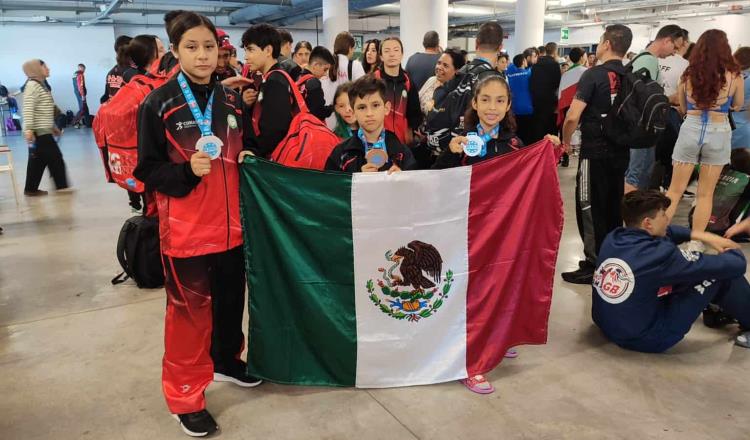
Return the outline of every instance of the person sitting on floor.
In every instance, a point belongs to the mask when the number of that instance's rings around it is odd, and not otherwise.
[[[743,330],[735,340],[735,344],[750,349],[750,285],[745,278],[746,260],[738,245],[729,239],[705,232],[696,232],[680,226],[670,225],[666,213],[671,201],[660,192],[636,190],[624,196],[622,204],[622,212],[626,227],[617,228],[605,238],[599,254],[592,289],[592,319],[608,339],[625,349],[654,353],[664,352],[682,340],[709,303],[715,303],[728,314],[736,318]],[[692,239],[701,241],[718,251],[719,255],[708,255],[681,249],[677,246]]]

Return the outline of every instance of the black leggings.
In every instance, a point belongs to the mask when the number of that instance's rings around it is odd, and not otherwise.
[[[25,191],[32,192],[38,190],[45,168],[50,167],[48,168],[58,190],[63,189],[68,187],[65,163],[61,152],[52,134],[42,135],[37,137],[35,143],[35,147],[29,150],[29,155],[25,187]]]

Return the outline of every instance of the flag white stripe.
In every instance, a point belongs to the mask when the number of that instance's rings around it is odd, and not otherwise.
[[[388,175],[384,173],[355,173],[352,182],[352,219],[355,277],[355,303],[357,319],[357,370],[356,387],[382,387],[416,385],[448,381],[466,377],[466,289],[468,281],[468,216],[471,166],[440,171],[420,171]],[[387,270],[396,264],[385,259],[387,250],[394,252],[415,240],[434,245],[443,260],[439,289],[431,300],[434,305],[444,285],[443,280],[447,271],[452,270],[454,279],[447,297],[433,315],[414,322],[405,319],[399,320],[383,312],[370,298],[366,282],[384,278],[379,268]],[[388,305],[391,298],[383,294],[376,283],[374,292],[382,303]],[[399,267],[392,273],[403,276]],[[397,304],[394,310],[400,311]]]

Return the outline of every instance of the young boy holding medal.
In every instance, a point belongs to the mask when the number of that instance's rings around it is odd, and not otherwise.
[[[204,436],[219,430],[216,422],[206,408],[204,391],[212,381],[227,381],[243,387],[257,386],[261,381],[246,374],[246,363],[239,359],[244,347],[242,320],[245,303],[245,281],[239,201],[239,177],[237,158],[243,147],[242,103],[238,94],[224,87],[213,78],[218,56],[218,38],[213,24],[205,16],[186,11],[174,20],[169,31],[173,54],[179,60],[181,72],[149,95],[140,106],[138,120],[138,147],[139,161],[134,173],[155,195],[158,208],[162,258],[165,271],[166,308],[162,384],[168,408],[189,436]]]
[[[390,173],[405,170],[415,169],[417,164],[410,150],[400,142],[396,135],[384,128],[384,122],[391,109],[390,103],[386,101],[385,83],[371,75],[367,75],[354,82],[348,94],[359,128],[355,135],[339,144],[332,152],[327,161],[325,169],[351,173],[358,172],[373,172],[386,171]]]
[[[444,151],[437,159],[432,169],[440,169],[473,164],[501,155],[506,154],[524,147],[523,141],[515,135],[516,125],[511,109],[511,97],[509,85],[501,76],[487,76],[476,84],[471,104],[464,117],[464,126],[468,129],[465,134],[454,137],[450,142],[449,149]],[[560,142],[557,137],[549,135],[546,137],[558,146]]]

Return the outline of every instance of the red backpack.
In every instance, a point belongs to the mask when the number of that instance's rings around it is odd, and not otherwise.
[[[297,85],[287,72],[280,70],[275,70],[266,74],[266,79],[273,71],[283,74],[288,81],[293,95],[293,99],[298,109],[297,113],[292,118],[287,135],[277,146],[271,155],[271,160],[290,167],[323,170],[328,157],[339,142],[338,137],[319,119],[310,113]]]
[[[144,184],[135,178],[133,172],[138,162],[137,145],[137,118],[139,106],[150,92],[164,84],[180,69],[178,65],[169,72],[158,71],[159,59],[152,64],[148,75],[137,75],[121,88],[115,96],[101,106],[94,121],[93,128],[96,142],[100,149],[105,169],[105,174],[108,181],[116,183],[123,188],[133,192],[141,193],[145,191]]]

